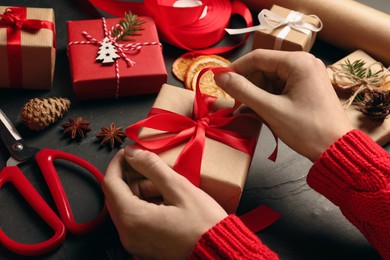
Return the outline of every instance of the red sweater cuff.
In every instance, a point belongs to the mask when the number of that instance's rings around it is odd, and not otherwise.
[[[246,227],[236,215],[230,215],[213,227],[202,236],[190,254],[190,259],[278,259],[278,256],[260,241],[259,238]]]
[[[388,173],[390,160],[386,151],[360,130],[352,130],[342,137],[327,149],[315,162],[308,174],[307,179],[308,184],[314,189],[332,201],[335,205],[340,206],[341,200],[345,199],[345,192],[351,191],[364,192],[376,192],[385,189],[387,185],[387,177],[383,174]]]
[[[307,179],[308,184],[314,189],[322,194],[338,206],[347,219],[359,229],[368,240],[378,251],[384,259],[390,259],[390,220],[389,216],[390,210],[390,156],[383,148],[378,145],[365,134],[358,130],[353,130],[345,135],[336,142],[323,153],[310,170]]]

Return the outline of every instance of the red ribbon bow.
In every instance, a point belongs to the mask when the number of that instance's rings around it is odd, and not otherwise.
[[[42,28],[53,29],[52,22],[50,26],[46,21],[36,20],[38,19],[26,19],[26,8],[18,7],[14,7],[12,8],[7,8],[4,13],[5,14],[0,14],[1,19],[0,22],[0,27],[15,27],[19,30],[38,30]]]
[[[56,47],[56,41],[54,24],[49,21],[45,21],[34,19],[27,19],[27,7],[12,7],[5,10],[4,14],[0,14],[0,28],[7,28],[7,48],[9,71],[10,85],[16,87],[22,87],[22,80],[23,70],[22,72],[21,30],[26,31],[36,31],[42,29],[48,29],[53,31],[53,46]]]
[[[177,159],[174,166],[174,170],[181,174],[191,181],[194,185],[199,186],[201,164],[206,136],[210,138],[225,144],[252,156],[256,143],[255,137],[242,133],[222,128],[227,125],[239,117],[245,116],[255,118],[255,114],[245,114],[233,115],[233,112],[242,104],[236,101],[233,107],[221,109],[214,112],[210,112],[211,107],[215,104],[216,98],[202,94],[197,86],[193,107],[193,116],[192,118],[159,108],[152,108],[147,118],[136,123],[130,126],[126,129],[126,135],[131,139],[135,141],[141,146],[146,149],[158,153],[172,148],[182,143],[187,142]],[[139,130],[144,127],[151,128],[163,131],[171,135],[162,138],[150,140],[140,139],[138,135]],[[199,79],[209,69],[203,69],[199,74]],[[217,74],[217,70],[229,70],[224,68],[212,68]]]
[[[193,107],[193,116],[192,118],[162,109],[152,108],[147,118],[129,126],[126,130],[127,137],[135,141],[142,147],[148,150],[158,153],[172,148],[182,143],[187,142],[177,159],[174,166],[174,170],[187,178],[195,185],[199,188],[200,174],[200,170],[206,136],[223,143],[252,156],[256,143],[255,137],[246,135],[242,133],[227,130],[222,128],[239,117],[246,116],[255,118],[254,114],[245,114],[233,115],[233,113],[242,103],[235,101],[234,107],[217,110],[216,112],[210,112],[210,110],[215,103],[216,98],[201,94],[198,79]],[[281,217],[279,213],[264,205],[260,206],[248,212],[240,217],[247,227],[255,233],[267,227]],[[140,139],[138,135],[139,130],[144,127],[153,128],[173,135],[157,139]],[[198,75],[199,80],[204,73],[211,69],[216,74],[225,71],[231,71],[229,68],[204,68]],[[268,159],[275,160],[277,148]]]

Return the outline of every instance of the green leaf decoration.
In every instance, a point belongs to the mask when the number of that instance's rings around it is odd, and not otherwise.
[[[342,69],[352,76],[353,76],[363,79],[364,78],[369,78],[378,76],[379,74],[383,72],[383,70],[376,71],[375,73],[370,69],[366,67],[366,63],[365,61],[360,59],[355,61],[351,63],[350,59],[346,59],[345,63],[341,65]],[[357,81],[353,78],[355,77],[350,77],[351,81]]]
[[[123,31],[119,28],[113,28],[112,32],[112,36],[114,37],[118,37],[116,41],[119,42],[119,41],[123,41],[130,40],[129,37],[132,36],[137,36],[141,35],[136,33],[139,31],[144,30],[142,26],[145,22],[145,21],[141,19],[135,14],[134,14],[130,11],[127,13],[125,13],[124,19],[123,19],[119,21],[119,25],[122,27]]]

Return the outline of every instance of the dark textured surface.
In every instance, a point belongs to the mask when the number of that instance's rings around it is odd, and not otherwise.
[[[153,103],[155,95],[127,97],[116,99],[80,101],[75,98],[72,88],[68,61],[66,53],[67,39],[66,20],[95,19],[102,17],[87,1],[71,0],[16,0],[8,1],[1,0],[0,5],[16,5],[36,7],[53,7],[55,12],[58,49],[53,89],[49,91],[14,90],[0,89],[0,107],[17,127],[27,143],[33,146],[53,148],[73,153],[88,160],[104,172],[107,165],[118,149],[100,149],[95,136],[102,126],[107,126],[112,122],[119,126],[126,126],[144,118]],[[338,209],[323,197],[308,187],[305,177],[311,165],[310,161],[300,156],[281,143],[278,160],[274,163],[266,159],[274,147],[274,141],[268,129],[264,126],[239,208],[238,213],[242,213],[260,204],[265,204],[280,212],[283,216],[279,221],[259,234],[264,243],[277,252],[282,259],[377,259],[378,255],[362,236],[341,214]],[[24,205],[13,188],[6,185],[0,192],[0,226],[17,239],[24,242],[35,242],[47,237],[48,230],[38,217]],[[116,232],[108,220],[103,227],[91,235],[81,236],[68,235],[65,243],[57,250],[38,259],[102,259],[109,248],[117,243]],[[21,107],[31,98],[53,96],[68,97],[72,103],[71,108],[64,118],[42,132],[34,133],[27,129],[20,121],[19,114]],[[80,177],[64,167],[61,176],[77,219],[81,221],[91,218],[99,209],[101,201],[101,194],[98,189],[89,188],[89,179]],[[70,117],[76,118],[80,116],[91,121],[92,130],[81,142],[71,142],[61,134],[61,125]],[[318,40],[311,51],[327,64],[335,62],[348,54],[344,51]],[[178,86],[183,85],[170,74],[172,61],[185,51],[164,44],[164,53],[168,74],[168,83]],[[26,174],[41,193],[52,204],[46,187],[36,167],[25,167]],[[387,0],[360,1],[390,14],[390,6]],[[244,46],[223,56],[232,60],[251,50],[251,38]],[[0,246],[0,259],[18,259],[19,257],[10,253]],[[8,155],[3,145],[0,145],[0,159],[3,163]]]

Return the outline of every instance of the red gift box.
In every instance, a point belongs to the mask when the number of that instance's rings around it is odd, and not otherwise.
[[[121,19],[117,18],[92,20],[72,21],[68,21],[68,52],[74,92],[78,98],[83,100],[156,93],[160,90],[161,86],[167,81],[167,73],[155,24],[153,19],[149,17],[143,16],[139,18],[146,22],[142,25],[144,30],[139,31],[139,35],[130,37],[135,41],[123,41],[119,44],[137,43],[141,45],[140,50],[133,50],[123,51],[127,59],[122,56],[112,64],[108,65],[96,61],[100,45],[92,42],[94,41],[101,42],[110,32],[112,27],[118,24]],[[106,23],[107,32],[105,32],[103,23]],[[135,64],[130,64],[126,59],[131,60]],[[91,38],[84,37],[87,33]]]

